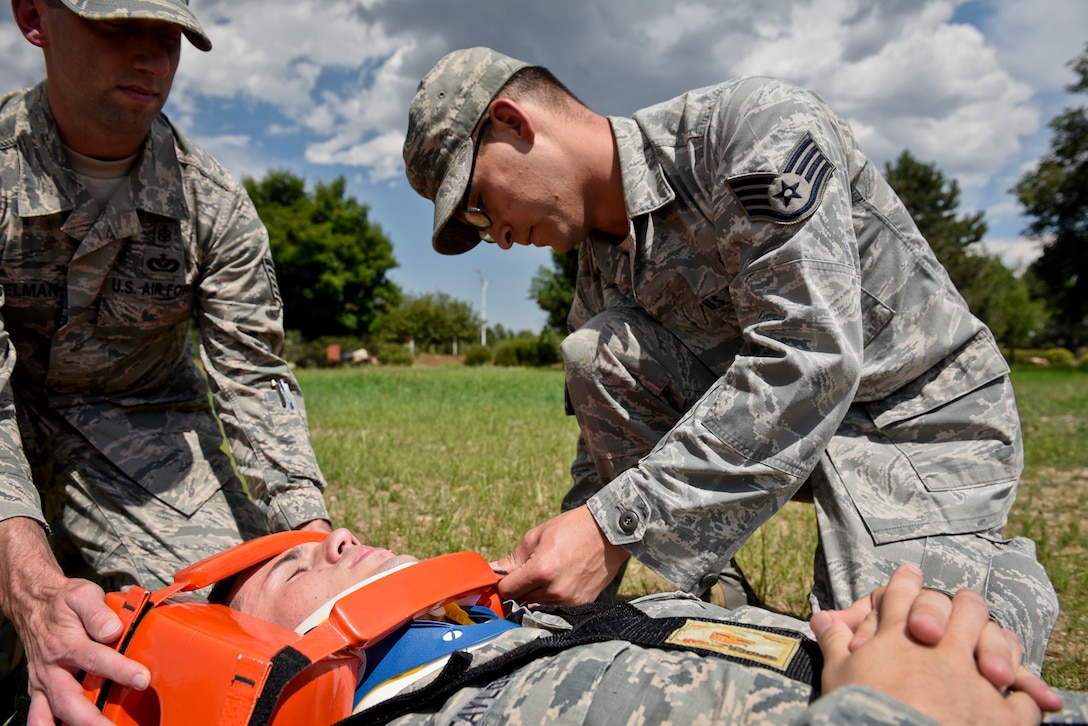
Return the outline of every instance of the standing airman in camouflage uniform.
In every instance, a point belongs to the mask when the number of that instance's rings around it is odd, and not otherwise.
[[[33,718],[47,713],[75,724],[90,715],[65,709],[72,672],[91,670],[132,682],[141,669],[88,640],[108,638],[116,621],[90,583],[66,579],[49,548],[53,544],[68,576],[87,573],[111,589],[135,583],[152,589],[167,584],[179,567],[271,529],[329,528],[322,476],[310,446],[302,395],[282,356],[283,314],[265,230],[242,186],[161,114],[178,62],[183,33],[201,51],[211,44],[185,0],[15,0],[12,11],[27,40],[43,49],[48,81],[0,98],[0,382],[3,414],[0,425],[0,603],[27,646]],[[196,361],[189,328],[196,317],[201,361]],[[83,570],[60,554],[73,551]]]
[[[411,106],[404,155],[408,178],[420,194],[435,201],[433,247],[442,254],[461,254],[483,240],[580,251],[577,289],[563,348],[569,399],[581,429],[570,502],[586,502],[529,531],[512,555],[496,564],[511,573],[500,586],[505,595],[530,601],[573,602],[593,599],[633,555],[679,588],[698,594],[712,585],[748,536],[799,492],[814,500],[820,533],[811,608],[841,608],[885,580],[900,562],[920,563],[928,586],[950,592],[969,586],[984,594],[997,620],[1021,636],[1031,667],[1039,668],[1057,611],[1056,596],[1030,540],[1001,538],[1023,463],[1020,428],[1006,363],[986,325],[973,316],[892,189],[857,147],[849,129],[814,94],[773,79],[753,77],[695,90],[626,118],[597,116],[548,72],[484,48],[449,53],[422,81]]]

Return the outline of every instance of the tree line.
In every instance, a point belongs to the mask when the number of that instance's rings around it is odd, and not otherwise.
[[[1070,106],[1049,123],[1053,136],[1047,154],[1010,189],[1030,221],[1023,233],[1040,245],[1041,253],[1024,271],[1012,270],[980,244],[988,229],[982,212],[960,214],[960,187],[934,164],[916,159],[907,149],[884,167],[885,176],[902,199],[967,303],[1007,349],[1059,346],[1076,349],[1088,346],[1088,106]],[[407,296],[387,275],[397,266],[391,242],[370,218],[368,206],[347,195],[343,176],[307,191],[304,179],[279,169],[260,180],[243,180],[267,228],[292,338],[311,345],[330,340],[347,340],[370,346],[389,360],[409,343],[418,352],[446,352],[460,340],[467,354],[479,337],[481,321],[472,305],[439,292]],[[487,330],[487,342],[546,339],[549,349],[566,330],[566,316],[574,295],[577,253],[552,254],[553,268],[540,267],[527,293],[548,315],[544,331],[508,331],[499,326]],[[1077,80],[1066,88],[1072,94],[1088,94],[1088,45],[1084,54],[1070,63]],[[534,356],[507,352],[519,360]],[[479,349],[473,358],[483,360]]]

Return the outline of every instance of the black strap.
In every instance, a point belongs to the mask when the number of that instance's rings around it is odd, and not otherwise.
[[[284,646],[272,659],[272,667],[264,687],[261,692],[249,722],[249,726],[262,726],[270,722],[277,703],[283,690],[293,678],[312,664],[311,660],[301,652],[290,646]]]
[[[132,619],[126,631],[118,648],[119,654],[125,654],[138,627],[144,618],[154,608],[154,603],[149,600],[147,600],[140,612]],[[108,700],[114,681],[110,680],[106,680],[100,689],[98,697],[96,701],[96,707],[100,711],[104,708]],[[130,605],[124,602],[123,607],[128,610],[135,609]],[[78,679],[82,682],[83,676]]]
[[[525,664],[579,645],[618,640],[645,647],[690,651],[731,661],[766,668],[813,686],[813,699],[818,695],[818,675],[822,668],[822,656],[816,642],[793,630],[710,619],[680,617],[654,618],[625,602],[617,605],[592,603],[584,606],[543,609],[562,617],[573,625],[571,630],[536,639],[476,667],[471,667],[472,657],[463,651],[455,652],[435,680],[423,688],[396,696],[341,721],[340,725],[382,724],[407,713],[435,709],[451,695],[464,686],[485,684],[511,673]],[[747,628],[796,639],[800,644],[784,670],[751,659],[734,656],[715,650],[668,642],[669,636],[691,621]]]

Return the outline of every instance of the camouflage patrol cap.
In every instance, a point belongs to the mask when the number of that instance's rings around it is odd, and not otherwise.
[[[91,20],[143,19],[164,21],[180,27],[194,47],[203,51],[209,51],[213,45],[188,5],[188,0],[60,0],[66,7],[81,17]]]
[[[443,57],[420,83],[409,110],[409,126],[403,150],[406,173],[413,189],[435,203],[432,244],[439,253],[451,255],[469,251],[481,241],[477,230],[453,218],[466,192],[473,149],[472,135],[496,94],[517,71],[530,65],[487,48],[477,47],[452,52]]]

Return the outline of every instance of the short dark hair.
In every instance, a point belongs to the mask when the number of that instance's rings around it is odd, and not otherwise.
[[[499,91],[496,97],[507,97],[517,101],[530,98],[551,107],[560,108],[573,101],[579,105],[586,106],[581,100],[549,70],[542,66],[527,66],[515,72]]]

